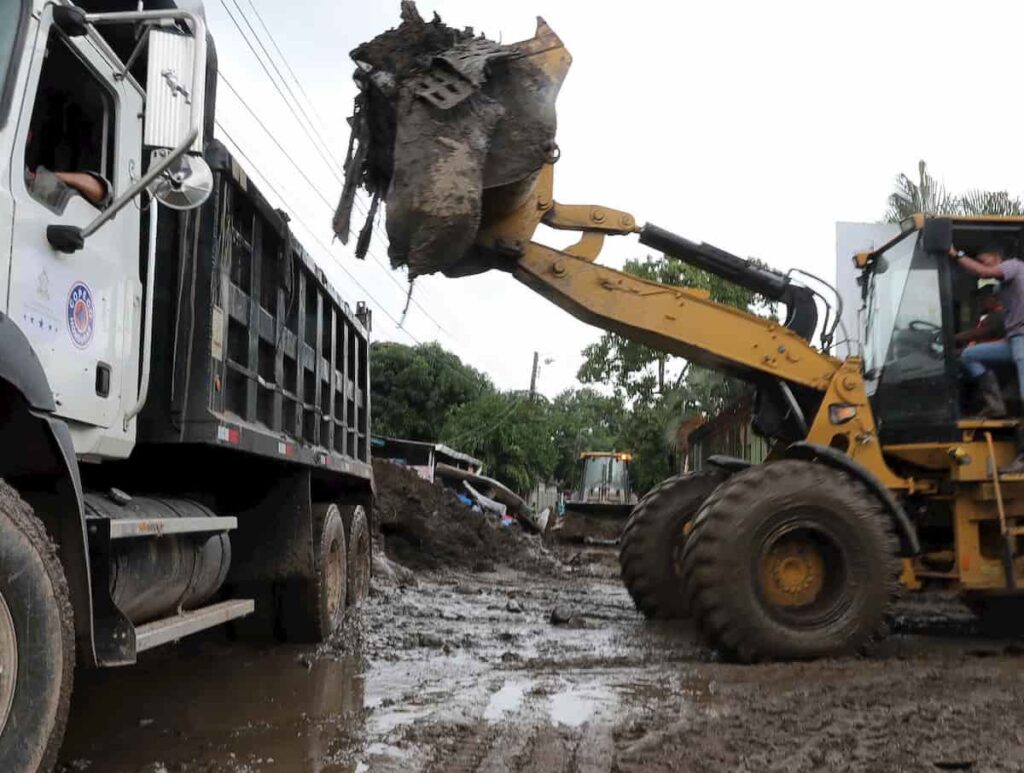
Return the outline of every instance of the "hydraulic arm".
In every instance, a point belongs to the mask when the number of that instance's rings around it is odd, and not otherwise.
[[[490,258],[490,265],[512,271],[516,278],[583,321],[708,367],[719,369],[750,381],[765,376],[824,393],[841,362],[813,348],[809,342],[817,317],[810,292],[781,275],[708,245],[695,243],[652,225],[638,227],[632,215],[605,207],[558,204],[552,198],[553,170],[549,164],[542,171],[530,199],[503,216],[482,225],[475,247]],[[595,263],[606,235],[638,233],[642,243],[787,305],[788,315],[785,324],[711,301],[706,291],[651,282]],[[562,251],[531,241],[540,222],[555,229],[580,231],[580,241]]]

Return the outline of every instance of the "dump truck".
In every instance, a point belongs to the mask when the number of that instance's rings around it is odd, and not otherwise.
[[[321,642],[340,626],[347,607],[367,596],[373,475],[369,456],[368,308],[346,304],[290,230],[287,217],[264,198],[240,162],[213,135],[216,101],[216,54],[201,14],[164,1],[84,0],[79,3],[12,0],[0,12],[0,460],[0,771],[47,770],[54,764],[66,721],[75,668],[131,665],[142,652],[228,622],[238,635]]]
[[[633,510],[622,537],[619,557],[623,581],[641,613],[654,617],[690,616],[709,645],[739,660],[812,658],[861,651],[884,637],[899,589],[938,586],[959,590],[979,615],[996,615],[1020,601],[1024,575],[1024,477],[999,475],[1020,446],[1021,420],[981,420],[971,415],[953,336],[977,310],[973,278],[957,271],[947,255],[953,244],[970,254],[993,242],[1017,250],[1024,235],[1024,218],[910,216],[882,245],[849,257],[858,270],[863,327],[847,334],[862,343],[851,356],[836,357],[840,302],[827,283],[793,270],[784,273],[638,220],[629,212],[598,204],[563,204],[555,198],[554,100],[572,60],[563,43],[541,19],[534,39],[502,45],[422,20],[405,2],[402,25],[353,51],[359,86],[350,178],[385,202],[392,261],[419,271],[457,276],[487,270],[501,270],[586,323],[744,380],[755,389],[753,426],[772,446],[764,464],[717,456],[700,472],[673,476],[648,492]],[[781,320],[714,303],[701,289],[650,282],[597,262],[605,239],[623,236],[741,286],[786,309]],[[535,237],[541,225],[576,233],[580,240],[565,249],[547,246]],[[404,140],[412,137],[433,162],[416,165]],[[403,60],[386,44],[403,44],[414,56]],[[460,194],[446,205],[444,191]]]
[[[578,454],[577,478],[573,488],[564,502],[564,513],[551,526],[548,534],[561,541],[575,541],[616,544],[627,520],[638,499],[632,489],[629,470],[633,454],[614,451],[583,451]]]

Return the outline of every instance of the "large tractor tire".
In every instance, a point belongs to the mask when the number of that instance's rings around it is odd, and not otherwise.
[[[887,622],[898,588],[900,565],[892,522],[879,500],[862,483],[839,471],[806,461],[782,461],[750,468],[731,477],[710,496],[697,515],[683,551],[682,571],[685,600],[702,634],[712,646],[742,661],[806,659],[863,651],[887,633]]]
[[[343,522],[338,506],[334,504],[314,504],[312,508],[314,547],[314,578],[303,583],[284,599],[280,615],[286,638],[291,641],[319,643],[327,640],[342,625],[346,606],[348,583],[348,553]]]
[[[347,602],[351,606],[359,605],[368,598],[370,587],[371,563],[371,541],[370,528],[366,509],[361,504],[343,508],[342,513],[345,527],[348,550],[347,570],[348,588]]]
[[[74,635],[73,616],[67,583],[53,543],[31,509],[8,484],[0,480],[0,771],[49,771],[55,763],[66,725],[72,688],[74,664]]]
[[[647,493],[632,511],[621,536],[619,558],[622,579],[637,609],[648,618],[671,619],[685,617],[687,613],[679,573],[679,561],[685,540],[685,528],[707,498],[724,480],[724,474],[716,471],[702,471],[672,477],[664,481]]]

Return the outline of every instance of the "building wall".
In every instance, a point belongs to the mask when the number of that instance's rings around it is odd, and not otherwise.
[[[749,399],[743,399],[716,416],[710,419],[690,434],[688,460],[690,469],[697,471],[704,468],[709,457],[715,455],[731,456],[757,463],[763,462],[770,450],[768,442],[756,434],[751,427],[751,413],[752,407]]]

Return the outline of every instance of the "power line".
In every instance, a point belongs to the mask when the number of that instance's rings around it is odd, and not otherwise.
[[[235,148],[238,153],[250,166],[251,170],[261,176],[267,188],[276,195],[289,215],[303,225],[313,239],[326,253],[330,255],[341,269],[369,299],[373,301],[378,307],[393,324],[417,344],[421,343],[412,333],[405,329],[378,299],[371,294],[343,264],[332,251],[317,235],[315,230],[292,208],[287,204],[287,200],[273,184],[264,172],[257,170],[255,165],[239,144],[225,128],[218,118],[215,125],[224,136]]]
[[[265,23],[260,13],[252,0],[248,0],[249,5],[252,9],[256,17],[271,43],[291,77],[296,86],[305,99],[307,104],[314,116],[323,128],[324,123],[323,119],[319,114],[314,103],[310,98],[289,63],[287,58],[279,46],[273,34]]]
[[[318,113],[313,102],[305,90],[290,64],[287,57],[277,43],[271,31],[264,21],[261,15],[252,0],[247,0],[261,26],[265,32],[272,46],[297,87],[302,94],[311,110],[316,117],[318,121],[313,121],[302,107],[294,93],[284,80],[279,69],[257,33],[249,22],[244,12],[238,4],[238,0],[232,0],[246,24],[249,28],[260,47],[263,51],[271,65],[277,73],[282,83],[288,91],[294,101],[296,106],[301,110],[309,125],[309,128],[315,133],[331,160],[333,160],[338,170],[344,175],[343,165],[333,154],[330,150],[331,146],[324,138],[320,130],[324,128],[324,123],[322,118]],[[365,217],[369,216],[364,204],[355,199],[354,202],[356,209]],[[379,232],[371,228],[373,235],[377,236],[378,242],[386,251],[388,248],[388,243],[380,236]],[[278,92],[281,96],[283,100],[292,112],[293,116],[301,125],[301,122],[278,87]],[[250,44],[249,48],[258,59],[261,59]],[[235,25],[244,38],[246,37],[244,33],[236,22]],[[426,313],[426,311],[419,303],[414,301],[419,308]],[[232,91],[241,99],[240,95],[232,87]],[[230,10],[225,6],[225,8],[231,17]],[[270,77],[268,73],[264,67],[264,72]],[[440,325],[437,320],[433,320],[436,324]],[[226,0],[221,0],[222,5]],[[319,121],[319,129],[316,127]],[[382,265],[387,270],[391,270],[386,267]],[[324,154],[320,154],[322,159]],[[376,262],[380,263],[379,259]]]
[[[218,75],[247,112],[287,160],[322,201],[329,211],[333,212],[334,208],[323,191],[310,178],[239,92],[222,72],[218,70]],[[372,251],[368,249],[367,253],[370,257],[384,272],[391,282],[404,293],[408,293],[408,286],[403,286],[394,276],[391,269]],[[418,300],[412,297],[412,303],[441,330],[450,337],[454,337]],[[366,212],[361,210],[365,217]]]
[[[246,45],[253,54],[264,73],[280,96],[287,107],[315,149],[339,183],[343,183],[342,179],[331,165],[332,161],[323,151],[317,143],[308,127],[299,119],[298,115],[264,62],[228,6],[226,0],[221,0],[221,3],[235,27],[238,31]]]

